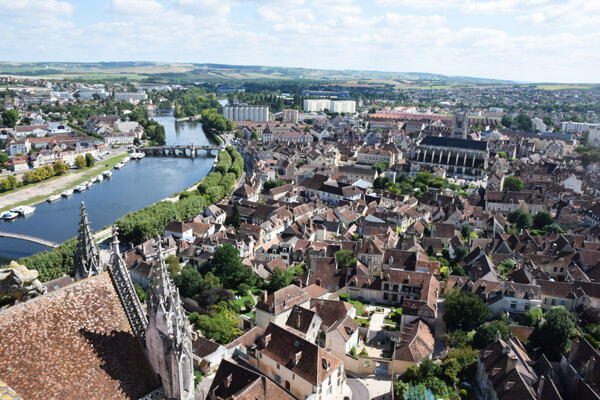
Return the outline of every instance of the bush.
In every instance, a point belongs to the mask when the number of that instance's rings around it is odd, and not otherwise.
[[[344,302],[348,302],[349,300],[349,294],[345,293],[341,293],[339,296],[339,300]]]
[[[350,355],[356,358],[358,357],[357,350],[355,346],[353,346],[350,351]]]
[[[599,342],[590,335],[591,334],[586,333],[584,336],[584,337],[594,349],[598,350],[599,346]]]
[[[459,395],[461,398],[462,399],[466,399],[468,395],[468,393],[466,389],[460,389],[459,394]]]
[[[243,283],[239,285],[237,291],[238,296],[245,297],[243,296],[247,296],[250,289],[250,287],[248,284],[244,283]]]

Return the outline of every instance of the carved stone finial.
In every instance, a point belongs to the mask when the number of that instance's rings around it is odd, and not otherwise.
[[[13,260],[8,267],[9,268],[0,269],[0,297],[7,296],[13,297],[18,301],[24,301],[30,298],[46,293],[47,289],[41,283],[38,279],[39,272],[36,270],[29,270],[26,266],[18,264]]]
[[[120,243],[118,237],[118,226],[115,224],[112,225],[113,239],[113,244],[119,245],[118,244]]]

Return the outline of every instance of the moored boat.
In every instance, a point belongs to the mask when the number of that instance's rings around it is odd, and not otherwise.
[[[86,190],[88,188],[84,185],[82,184],[77,186],[73,189],[77,192],[82,192]]]
[[[47,200],[47,202],[52,203],[58,201],[61,197],[61,195],[52,195],[54,196],[50,196]]]
[[[4,212],[6,213],[2,214],[2,219],[7,220],[11,220],[19,216],[19,213],[10,211],[8,212]]]
[[[69,196],[73,195],[74,190],[72,189],[68,189],[64,191],[61,194],[62,197],[71,197]]]
[[[32,206],[22,206],[19,212],[19,214],[23,216],[27,216],[32,214],[34,213],[36,208]]]
[[[110,171],[107,171],[103,172],[104,179],[105,178],[111,178],[112,176],[112,172]]]

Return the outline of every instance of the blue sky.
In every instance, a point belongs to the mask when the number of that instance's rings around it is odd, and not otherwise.
[[[600,82],[600,0],[281,0],[0,0],[1,61],[113,61],[136,60],[176,62],[205,62],[335,69],[359,69],[406,72],[424,72],[527,81],[574,82]]]

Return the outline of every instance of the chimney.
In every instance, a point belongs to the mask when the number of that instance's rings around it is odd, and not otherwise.
[[[319,278],[317,278],[315,282],[317,286],[321,286],[321,279]]]
[[[297,317],[296,320],[296,329],[298,329],[299,331],[301,324],[301,316],[299,312],[298,312],[296,316]]]
[[[263,337],[263,342],[265,347],[267,346],[271,339],[271,334],[268,334]]]
[[[268,291],[264,290],[261,292],[261,296],[260,300],[264,303],[268,302],[267,301],[267,292]]]
[[[297,365],[301,358],[302,354],[302,352],[301,351],[297,351],[299,352],[295,353],[293,361],[294,361],[294,365]]]
[[[516,368],[517,363],[518,359],[516,355],[512,354],[510,355],[509,355],[507,359],[506,368],[505,372],[508,373]]]
[[[595,356],[592,356],[588,361],[585,366],[585,372],[584,379],[587,381],[591,381],[594,379],[593,374],[596,361]]]
[[[223,385],[224,383],[225,388],[229,388],[230,385],[232,381],[232,374],[229,374],[226,379],[225,378]]]

